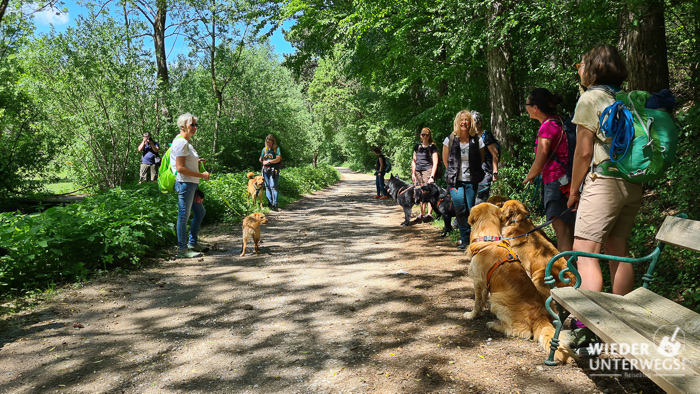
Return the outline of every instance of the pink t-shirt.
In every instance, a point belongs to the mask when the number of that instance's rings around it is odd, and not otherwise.
[[[536,143],[539,143],[539,138],[550,138],[552,149],[555,149],[555,154],[561,163],[568,164],[568,146],[566,136],[562,129],[561,117],[551,116],[542,123],[537,135],[537,139]],[[566,174],[565,168],[555,160],[554,155],[545,165],[542,171],[543,182],[546,183],[552,182],[557,180]],[[535,153],[537,153],[537,146],[535,146]]]

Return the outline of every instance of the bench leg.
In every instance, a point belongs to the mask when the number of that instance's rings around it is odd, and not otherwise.
[[[553,325],[555,326],[555,333],[553,337],[550,342],[550,351],[548,359],[544,363],[549,366],[555,366],[559,364],[554,360],[554,356],[559,347],[559,337],[561,330],[563,326],[563,323],[570,314],[570,312],[566,311],[562,306],[557,304],[558,314],[559,315],[555,315],[549,311],[555,317],[553,321]],[[547,300],[550,301],[551,297]]]

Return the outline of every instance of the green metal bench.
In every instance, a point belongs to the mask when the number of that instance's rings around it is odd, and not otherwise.
[[[563,322],[571,314],[581,321],[609,346],[602,349],[605,353],[621,355],[637,370],[643,373],[667,392],[687,393],[700,391],[700,315],[648,290],[660,255],[666,243],[700,252],[700,221],[688,220],[686,215],[667,217],[656,236],[658,243],[654,251],[642,258],[629,258],[571,251],[559,253],[549,261],[545,273],[545,282],[552,290],[546,304],[547,310],[554,319],[555,334],[550,344],[551,350],[545,364],[556,365],[554,354],[559,345],[559,337]],[[649,268],[642,278],[642,286],[624,296],[579,289],[581,278],[574,265],[579,256],[639,264],[649,262]],[[572,272],[577,280],[573,287],[556,288],[551,271],[554,262],[561,257],[567,258],[567,268],[559,272],[560,279],[564,284],[569,282],[564,276],[566,272]],[[622,371],[618,369],[607,376],[622,376],[633,371]],[[557,305],[556,312],[552,309],[553,300]]]

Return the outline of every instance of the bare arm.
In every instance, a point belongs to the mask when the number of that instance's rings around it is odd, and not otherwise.
[[[443,163],[445,166],[445,168],[448,168],[449,150],[448,146],[446,145],[443,146],[442,157]]]
[[[416,180],[416,167],[417,153],[414,151],[412,158],[411,166],[412,172],[412,179],[415,184]]]
[[[186,160],[186,156],[177,156],[176,159],[176,168],[177,172],[183,175],[193,177],[209,180],[211,175],[207,172],[200,173],[189,169],[185,166]]]
[[[577,126],[577,144],[573,159],[572,176],[570,195],[567,206],[569,207],[573,206],[577,209],[580,198],[580,187],[585,178],[592,159],[595,135],[594,132],[582,126]]]
[[[497,144],[491,144],[487,146],[487,147],[492,156],[492,165],[493,173],[496,174],[498,171],[498,163],[500,159],[496,145]],[[494,176],[494,180],[495,180],[497,176],[495,175]]]
[[[533,182],[533,181],[542,171],[549,158],[549,153],[551,146],[551,139],[542,137],[538,139],[537,151],[535,159],[523,183],[524,184],[528,184]]]
[[[439,160],[437,151],[433,153],[432,158],[432,162],[433,164],[431,172],[431,178],[434,178],[436,174],[439,164]]]

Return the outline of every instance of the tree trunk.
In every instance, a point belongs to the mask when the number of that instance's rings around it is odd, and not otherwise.
[[[505,149],[513,155],[513,142],[508,136],[509,132],[507,120],[518,115],[518,107],[515,92],[514,82],[511,72],[513,60],[511,43],[507,37],[499,41],[500,37],[492,36],[487,51],[487,58],[489,93],[489,97],[491,105],[491,131]],[[504,12],[507,2],[497,0],[492,3],[489,19],[490,30],[495,31],[495,22]]]
[[[618,27],[620,32],[619,47],[621,51],[625,56],[629,73],[627,90],[643,90],[653,92],[669,88],[669,74],[664,15],[664,0],[649,0],[645,3],[640,2],[632,9],[630,5],[618,18]]]
[[[169,84],[169,77],[167,63],[165,44],[165,27],[167,16],[167,0],[156,0],[157,10],[153,25],[153,34],[157,66],[157,74],[159,83],[164,91],[167,91]]]
[[[0,23],[1,23],[6,10],[9,3],[9,0],[0,0]]]
[[[446,79],[442,78],[439,82],[438,89],[438,97],[443,98],[441,97],[447,96],[448,92],[448,83]],[[443,63],[444,65],[447,61],[447,56],[446,45],[443,43],[441,47],[441,50],[439,58]]]

